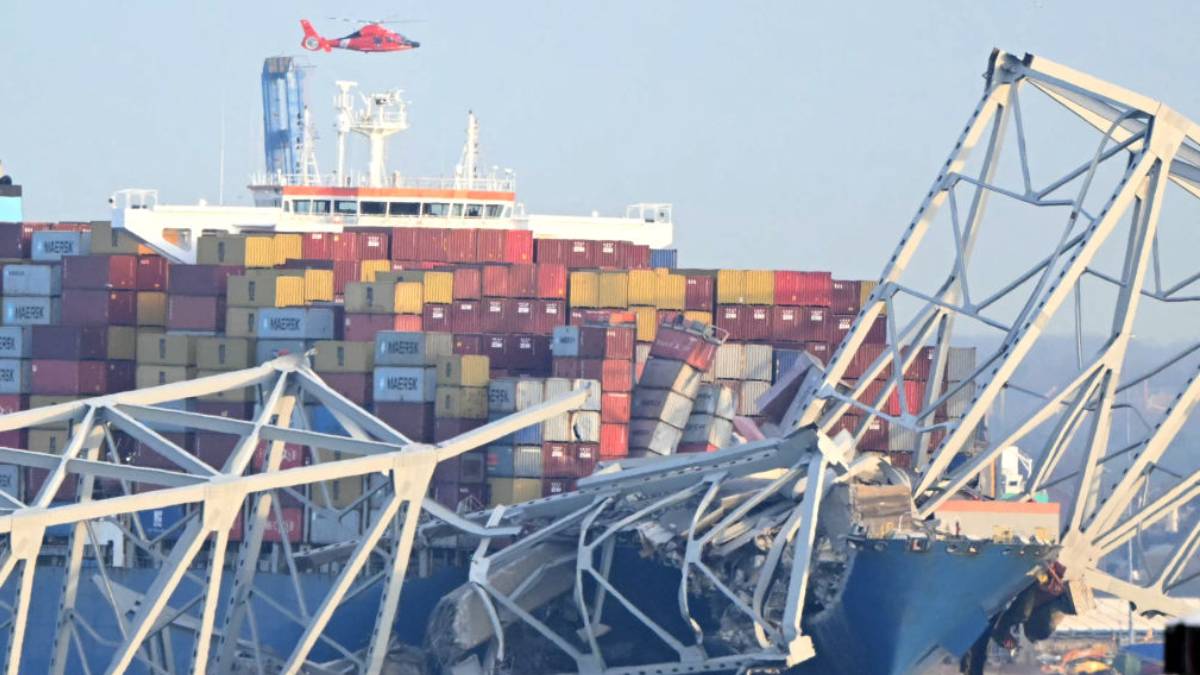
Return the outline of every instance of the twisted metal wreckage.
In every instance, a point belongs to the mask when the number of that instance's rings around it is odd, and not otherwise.
[[[14,589],[7,624],[7,672],[16,673],[31,650],[45,650],[25,639],[44,532],[51,526],[71,526],[50,660],[52,673],[87,669],[85,650],[107,649],[108,671],[174,672],[171,635],[189,635],[191,671],[406,672],[394,629],[414,550],[446,545],[472,549],[466,583],[445,596],[429,618],[424,657],[456,672],[668,673],[802,669],[837,647],[821,622],[843,602],[854,556],[899,545],[900,555],[1023,556],[1020,584],[1006,589],[953,653],[970,655],[1025,621],[1053,625],[1048,613],[1085,609],[1092,588],[1127,600],[1139,611],[1181,615],[1191,606],[1175,590],[1192,578],[1200,522],[1184,534],[1160,571],[1144,585],[1113,575],[1105,559],[1200,494],[1200,469],[1176,441],[1200,392],[1194,345],[1139,372],[1125,372],[1139,310],[1156,303],[1182,310],[1198,271],[1167,282],[1166,252],[1158,248],[1169,187],[1173,203],[1200,196],[1200,127],[1156,101],[1037,57],[992,53],[985,91],[850,332],[826,366],[800,367],[775,389],[775,435],[711,453],[620,462],[581,481],[573,492],[482,512],[455,514],[424,498],[435,464],[581,405],[585,392],[573,393],[433,446],[411,442],[325,385],[301,356],[284,357],[252,369],[0,416],[0,432],[71,420],[74,433],[60,456],[0,448],[0,462],[50,470],[36,498],[27,504],[2,491],[0,582]],[[272,602],[256,583],[265,532],[285,491],[333,519],[346,514],[318,497],[332,480],[376,476],[361,536],[315,551],[292,550],[285,536],[273,552],[294,577],[318,561],[337,570],[320,602],[291,614],[300,636],[284,653],[259,641],[252,600]],[[1023,498],[1070,485],[1058,542],[966,540],[937,530],[938,508],[971,486],[1005,447],[1021,443],[1036,459]],[[1022,104],[1037,94],[1066,109],[1091,132],[1089,152],[1044,187],[1034,186]],[[84,568],[87,545],[102,522],[118,523],[123,536],[158,562],[153,582],[143,593],[115,584],[101,556]],[[1055,319],[1073,323],[1077,335],[1075,374],[1038,392],[1022,382],[1020,367]],[[1003,255],[1016,271],[987,291],[975,273],[988,254],[984,216],[989,197],[1060,218],[1057,228],[1024,229],[1011,216],[991,224],[991,235],[1023,242]],[[1174,400],[1125,441],[1113,439],[1117,414],[1149,416],[1118,397],[1174,369],[1186,371]],[[364,646],[344,645],[328,629],[335,610],[368,587],[380,589],[377,613]],[[948,347],[956,322],[991,328],[998,338],[967,376],[946,385]],[[257,386],[261,404],[253,421],[214,417],[169,407],[177,400]],[[908,435],[916,460],[910,473],[854,446],[875,418]],[[166,427],[237,435],[241,440],[223,467],[210,466],[164,437]],[[125,514],[177,504],[196,505],[173,545],[146,536]],[[107,641],[73,605],[83,584],[99,585],[119,626],[119,638]],[[989,442],[980,431],[1006,391],[1037,402],[1033,412]],[[641,563],[675,571],[668,584],[616,581],[621,550],[635,550]],[[120,429],[175,466],[172,470],[122,463],[112,442]],[[304,411],[309,403],[327,407],[346,432],[342,435],[310,431]],[[247,526],[221,593],[230,526],[244,506]],[[929,384],[918,401],[903,379],[917,358],[931,358]],[[609,620],[617,610],[642,636],[638,649],[622,647]],[[279,470],[286,443],[312,448],[313,465]],[[873,354],[862,345],[876,318],[886,317],[889,346]],[[1014,135],[1015,186],[1002,186],[1001,151]],[[1084,310],[1103,313],[1104,336],[1092,350]],[[120,481],[124,496],[91,499],[97,480]],[[72,503],[51,503],[61,483],[78,479],[78,497]],[[932,268],[913,263],[923,251],[948,272],[922,287]],[[246,472],[260,440],[269,444],[264,471]],[[940,415],[949,400],[970,393],[961,416]],[[1083,281],[1110,289],[1082,301]],[[335,650],[334,658],[313,658],[317,644]],[[194,595],[178,592],[185,578],[200,586]],[[641,598],[655,591],[670,601],[649,605]],[[893,673],[913,665],[910,659],[893,662]]]

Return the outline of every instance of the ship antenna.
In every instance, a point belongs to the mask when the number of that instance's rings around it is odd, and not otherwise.
[[[479,158],[479,127],[477,119],[473,111],[469,111],[468,116],[466,141],[463,148],[461,161],[456,168],[456,177],[459,189],[470,188],[477,176],[477,169]]]
[[[353,99],[349,91],[358,84],[356,82],[339,80],[335,82],[339,92],[335,99],[335,106],[337,110],[336,126],[337,134],[337,162],[335,178],[335,185],[342,186],[346,185],[345,172],[345,159],[346,139],[351,127],[352,117]]]

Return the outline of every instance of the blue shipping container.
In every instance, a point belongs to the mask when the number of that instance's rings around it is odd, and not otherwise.
[[[348,435],[342,426],[330,411],[325,406],[318,404],[306,406],[306,411],[311,430],[320,433],[335,435]]]
[[[182,505],[175,505],[166,507],[137,512],[137,516],[147,537],[152,539],[162,535],[180,523],[186,515],[186,507]],[[170,533],[169,539],[177,538],[183,528],[177,528]]]
[[[677,269],[677,249],[650,249],[650,266],[653,268],[658,268]]]
[[[778,378],[792,368],[804,352],[804,350],[776,348],[773,355],[773,373],[772,377],[773,381],[778,380]]]

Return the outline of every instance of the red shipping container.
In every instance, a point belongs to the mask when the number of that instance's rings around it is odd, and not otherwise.
[[[868,330],[864,339],[864,343],[869,344],[887,344],[887,317],[882,315],[876,317]]]
[[[376,333],[382,331],[422,331],[422,317],[415,315],[395,315],[379,314],[347,313],[343,320],[343,336],[345,340],[357,342],[374,342]]]
[[[481,269],[474,267],[458,267],[453,270],[453,300],[479,300],[482,296],[482,280]]]
[[[600,378],[602,391],[613,392],[631,392],[633,387],[633,363],[629,360],[605,359],[602,363],[602,373]],[[588,379],[596,379],[585,374]]]
[[[509,331],[510,315],[513,301],[505,298],[490,298],[482,301],[482,305],[480,321],[482,331],[486,333],[503,333]]]
[[[298,544],[303,540],[304,530],[303,507],[279,507],[273,503],[272,511],[266,519],[263,535],[263,541],[281,543],[285,535],[289,544]],[[281,521],[286,532],[281,533],[278,528]]]
[[[519,298],[538,298],[538,265],[524,263],[507,266],[508,277],[505,296]]]
[[[446,260],[450,262],[477,262],[477,230],[466,228],[449,228],[445,230],[446,250]]]
[[[132,290],[136,288],[137,268],[137,255],[77,255],[64,257],[62,263],[62,285],[64,289],[119,289]]]
[[[886,451],[888,447],[888,422],[877,417],[869,421],[858,444],[859,449],[873,451]]]
[[[536,311],[539,307],[539,301],[529,300],[509,299],[508,324],[505,332],[513,333],[536,334],[541,332],[539,325],[539,318]]]
[[[107,363],[102,361],[75,361],[34,359],[31,365],[30,392],[34,394],[53,395],[98,395],[107,393]]]
[[[540,265],[543,264],[548,264],[567,265],[567,242],[563,240],[551,239],[535,239],[536,262]]]
[[[581,377],[581,362],[579,359],[570,357],[554,357],[552,363],[552,377],[576,379]]]
[[[562,300],[548,300],[536,300],[535,309],[537,328],[536,333],[550,335],[555,327],[567,325],[567,318],[566,303]]]
[[[61,324],[66,325],[136,325],[136,291],[126,290],[102,290],[64,289],[61,299]]]
[[[390,257],[394,260],[421,260],[419,245],[419,234],[423,228],[392,228],[390,239]]]
[[[465,355],[480,355],[484,353],[483,340],[483,336],[476,334],[455,334],[453,337],[453,343],[452,350],[454,354]]]
[[[568,271],[564,265],[538,263],[537,268],[537,297],[544,299],[567,299],[567,287]]]
[[[146,291],[166,291],[168,284],[168,264],[165,258],[155,255],[144,255],[138,257],[135,284],[137,290]]]
[[[832,277],[830,272],[812,272],[776,271],[774,280],[775,286],[774,292],[775,304],[780,305],[830,307],[832,299]]]
[[[453,333],[480,333],[482,329],[482,312],[481,303],[477,301],[464,300],[455,302],[450,305],[450,324]]]
[[[174,295],[201,296],[216,296],[226,294],[227,280],[229,276],[243,274],[244,267],[217,265],[202,265],[170,264],[167,277],[168,283],[167,288],[168,292]]]
[[[534,262],[534,242],[532,230],[506,230],[504,244],[505,248],[504,255],[504,260],[511,263],[527,264]]]
[[[326,373],[320,373],[321,379],[333,389],[360,406],[368,405],[373,397],[373,376],[369,373]]]
[[[335,248],[335,256],[347,255],[345,259],[360,260],[386,259],[390,257],[390,245],[388,233],[374,229],[370,231],[357,231],[353,233],[346,233],[341,236],[352,234],[353,238],[348,246],[352,248],[344,254],[339,248]]]
[[[424,331],[431,332],[452,332],[452,325],[450,305],[438,304],[426,304],[423,308],[422,323]]]
[[[833,352],[831,345],[825,342],[806,342],[803,346],[804,351],[816,358],[822,365],[828,365]]]
[[[340,296],[344,294],[346,286],[350,283],[358,281],[360,273],[360,263],[356,260],[339,260],[333,262],[334,288],[334,294]]]
[[[478,229],[476,236],[476,260],[480,262],[503,262],[505,258],[505,251],[506,231],[501,229]]]
[[[580,328],[578,350],[578,355],[582,358],[603,358],[633,360],[635,328],[627,326],[599,326],[585,325]]]
[[[441,228],[416,228],[416,256],[407,258],[426,261],[444,262],[448,260],[448,231]]]
[[[831,338],[832,328],[829,309],[824,307],[809,306],[802,307],[799,316],[802,339],[806,342],[812,341],[829,342]]]
[[[173,294],[168,296],[167,330],[218,332],[224,331],[226,310],[224,297],[204,296],[178,296]]]
[[[451,418],[440,418],[435,419],[434,430],[434,442],[442,442],[475,429],[487,423],[486,420]]]
[[[23,236],[23,223],[0,223],[0,258],[19,259],[28,257],[29,251],[29,239]]]
[[[570,240],[566,246],[566,263],[569,268],[592,268],[596,267],[596,242],[589,240]]]
[[[623,392],[603,392],[601,398],[601,423],[627,424],[631,417],[631,394]]]
[[[628,456],[628,424],[602,423],[600,429],[599,460],[624,458]]]
[[[479,353],[488,357],[490,369],[494,371],[510,369],[508,357],[508,336],[495,334],[481,336],[472,336],[480,338],[480,349]]]
[[[549,336],[540,335],[517,335],[508,337],[507,344],[507,367],[524,374],[533,375],[543,375],[548,374],[551,357]]]
[[[850,330],[857,315],[834,315],[832,318],[830,332],[830,340],[831,344],[838,345],[843,341]]]
[[[585,462],[579,462],[577,443],[547,442],[542,444],[542,476],[548,478],[576,478],[588,475],[595,466],[595,451],[590,446],[588,451],[589,461]]]
[[[543,497],[550,497],[574,491],[576,486],[576,480],[569,478],[542,478],[542,491]]]
[[[745,317],[748,313],[744,305],[719,305],[716,312],[716,326],[727,332],[731,340],[746,340]]]
[[[433,441],[434,423],[434,405],[426,403],[375,402],[374,407],[374,414],[385,423],[411,440],[419,442],[429,442]]]
[[[31,335],[32,339],[31,357],[35,359],[50,359],[76,361],[83,360],[107,360],[107,344],[108,328],[104,326],[82,326],[38,325],[32,327]]]
[[[23,499],[28,503],[35,501],[50,471],[46,469],[29,468],[25,469],[24,492]],[[60,486],[53,498],[54,501],[73,501],[77,498],[78,478],[73,476],[69,476],[61,481]]]
[[[482,297],[501,298],[510,297],[509,287],[510,276],[510,272],[508,267],[501,265],[487,265],[482,268]]]
[[[928,380],[931,371],[934,352],[933,347],[922,347],[905,372],[905,377],[915,380],[924,381]],[[905,349],[904,354],[911,353],[911,347]]]
[[[192,403],[195,413],[223,417],[235,419],[247,420],[253,415],[255,404],[250,402],[204,401],[197,400]]]
[[[715,293],[715,277],[707,275],[686,275],[685,280],[685,309],[696,311],[713,311],[715,305],[714,301]]]
[[[625,247],[623,242],[607,240],[609,241],[598,241],[594,243],[595,252],[594,256],[595,266],[602,268],[625,269],[624,257]]]
[[[750,341],[763,341],[770,340],[772,334],[771,323],[771,306],[746,306],[743,311],[743,318],[742,323],[744,339]]]
[[[8,394],[6,395],[0,395],[0,415],[6,415],[13,412],[28,409],[28,397],[24,395],[14,394]],[[25,447],[22,445],[4,445],[1,443],[5,447],[16,448]]]
[[[285,442],[279,470],[295,468],[309,464],[307,448],[302,445]],[[259,441],[252,459],[253,470],[261,472],[266,466],[268,445],[267,441]]]
[[[302,234],[301,257],[307,259],[313,259],[330,260],[335,259],[334,251],[335,247],[334,239],[344,236],[336,233],[317,232]]]
[[[629,269],[650,269],[650,247],[646,245],[631,244],[626,247],[625,262]]]
[[[650,352],[651,356],[686,362],[693,367],[702,371],[707,371],[711,366],[717,350],[716,344],[695,333],[668,326],[660,326]]]
[[[857,314],[860,309],[860,282],[847,280],[831,280],[831,307],[832,313],[850,315]]]
[[[804,332],[801,323],[802,308],[787,306],[773,306],[772,311],[772,319],[771,323],[772,335],[772,340],[776,342],[804,342]]]

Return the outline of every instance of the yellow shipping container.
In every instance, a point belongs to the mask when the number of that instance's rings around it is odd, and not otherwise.
[[[569,274],[569,305],[573,308],[600,308],[599,276],[598,272],[576,271]]]
[[[746,288],[745,272],[741,270],[728,270],[722,269],[717,272],[717,304],[745,304]]]
[[[453,302],[453,284],[454,278],[452,272],[436,271],[429,271],[424,273],[423,282],[423,294],[424,302],[428,304],[448,304]]]
[[[154,326],[165,327],[167,314],[167,296],[166,292],[150,291],[137,291],[136,296],[136,322],[138,326]]]
[[[424,293],[422,282],[399,282],[394,285],[394,311],[399,314],[422,314]]]
[[[659,273],[655,270],[644,270],[640,269],[628,271],[628,305],[650,306],[655,304],[657,299]]]
[[[334,298],[334,276],[332,270],[321,270],[305,269],[304,274],[304,293],[306,302],[332,302]]]
[[[686,299],[686,276],[668,273],[660,275],[658,280],[655,305],[660,309],[684,310]]]
[[[284,263],[288,260],[303,258],[302,247],[302,235],[294,233],[274,235],[275,253],[276,264],[279,265]]]
[[[684,311],[683,316],[686,320],[699,322],[711,325],[715,325],[714,317],[711,312],[695,310]]]
[[[867,305],[869,297],[878,285],[878,282],[873,280],[863,280],[859,282],[860,286],[860,307],[864,307]],[[881,306],[881,314],[886,314],[886,305]]]
[[[774,270],[751,270],[744,273],[745,285],[745,303],[753,305],[774,305]]]
[[[656,336],[658,322],[657,319],[657,308],[653,307],[638,306],[630,308],[635,313],[636,321],[636,340],[640,342],[653,342]]]
[[[268,236],[247,236],[245,242],[245,267],[273,267],[276,263],[274,237]]]
[[[376,272],[387,272],[391,271],[391,260],[363,260],[360,264],[360,271],[359,280],[368,283],[376,281]]]
[[[301,276],[280,276],[276,281],[275,307],[292,307],[305,305],[305,278]]]
[[[599,276],[599,286],[598,297],[600,306],[606,308],[622,309],[629,307],[628,286],[628,274],[622,270],[621,272],[602,272]]]

